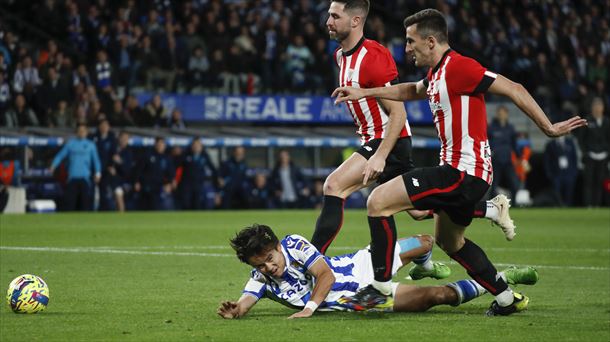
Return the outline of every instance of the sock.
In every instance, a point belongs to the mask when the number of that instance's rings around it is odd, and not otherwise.
[[[433,265],[431,257],[432,253],[432,251],[430,251],[412,260],[415,264],[419,266],[428,271],[432,270],[433,269]]]
[[[514,296],[513,291],[509,288],[506,289],[506,290],[499,294],[495,296],[496,301],[497,301],[500,306],[504,307],[508,306],[512,304],[514,300]]]
[[[311,242],[322,254],[324,254],[338,233],[343,223],[343,211],[344,199],[334,196],[324,195],[323,206],[319,217],[317,221],[315,230]]]
[[[478,283],[493,295],[496,296],[508,289],[507,283],[499,276],[497,271],[482,249],[470,240],[465,239],[465,244],[459,251],[449,256],[462,265],[466,269],[468,274]]]
[[[390,281],[392,277],[392,269],[394,257],[394,253],[396,244],[396,231],[395,222],[393,216],[385,217],[370,217],[369,215],[368,219],[371,236],[371,255],[375,281],[382,282]]]
[[[489,201],[486,202],[486,212],[484,216],[486,218],[494,220],[498,218],[499,211],[497,207],[492,203]]]
[[[473,215],[473,217],[478,218],[482,218],[486,217],[486,213],[488,208],[487,203],[486,201],[480,201],[475,204],[475,209]]]
[[[380,282],[375,280],[374,280],[372,284],[375,289],[376,289],[384,295],[389,296],[390,296],[392,292],[391,281]]]
[[[446,285],[456,291],[459,300],[452,306],[457,306],[461,304],[465,303],[488,292],[477,283],[472,280],[461,280],[456,282]]]

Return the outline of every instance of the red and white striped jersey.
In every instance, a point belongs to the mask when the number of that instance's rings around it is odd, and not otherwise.
[[[424,82],[427,87],[427,93],[437,132],[441,143],[440,160],[440,165],[447,164],[470,175],[480,178],[491,184],[493,175],[491,159],[491,153],[487,136],[487,118],[484,94],[496,78],[496,74],[488,71],[475,60],[461,55],[454,51],[448,50],[436,67],[430,69]]]
[[[339,85],[360,88],[369,88],[389,86],[393,81],[397,81],[398,73],[394,60],[387,48],[377,42],[363,37],[354,48],[349,51],[344,51],[340,48],[335,51],[335,60],[340,69],[339,76]],[[347,101],[346,104],[355,124],[358,128],[357,132],[360,136],[363,144],[373,139],[384,138],[386,133],[386,128],[389,118],[388,114],[377,98],[368,97],[355,101]],[[400,137],[411,136],[411,131],[407,120],[400,133]]]

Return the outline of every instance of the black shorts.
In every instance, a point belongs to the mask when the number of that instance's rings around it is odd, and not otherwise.
[[[453,222],[458,225],[467,226],[471,223],[474,214],[475,204],[481,200],[485,195],[490,185],[480,178],[469,175],[454,168],[448,165],[434,167],[418,168],[404,174],[403,179],[411,201],[416,209],[424,210],[428,210],[432,209],[445,211]]]
[[[383,171],[377,179],[377,183],[382,184],[392,179],[413,169],[414,165],[411,155],[412,155],[412,145],[410,137],[405,137],[397,140],[393,148],[386,159],[385,167]],[[358,153],[368,160],[377,150],[383,139],[373,139],[361,146],[355,153]]]

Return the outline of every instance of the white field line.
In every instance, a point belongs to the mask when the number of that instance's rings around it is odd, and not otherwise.
[[[102,246],[80,247],[74,247],[77,248],[106,249],[148,250],[163,250],[167,249],[174,250],[231,250],[230,245],[208,245],[204,246]],[[510,247],[486,247],[484,250],[503,252],[507,251],[518,252],[540,252],[577,253],[610,253],[610,249],[578,248],[532,248]],[[363,248],[364,246],[356,247],[337,246],[339,247],[331,247],[330,250],[338,250],[355,251]]]
[[[0,250],[24,251],[41,252],[79,253],[88,253],[111,254],[147,255],[185,256],[216,257],[235,257],[235,255],[231,254],[210,253],[188,252],[153,251],[141,251],[99,248],[81,247],[72,248],[50,247],[31,247],[9,246],[0,246]]]
[[[109,254],[145,255],[178,256],[218,257],[229,257],[234,258],[235,254],[208,253],[192,252],[151,251],[139,251],[104,248],[77,247],[73,248],[49,247],[35,247],[13,246],[0,246],[0,250],[15,251],[46,252],[71,253],[86,253]],[[504,267],[513,265],[519,267],[530,266],[541,269],[568,269],[579,270],[602,271],[606,271],[610,270],[610,267],[589,266],[567,265],[562,266],[558,265],[524,265],[505,263],[494,263],[498,266]],[[449,263],[456,264],[455,262],[449,260]]]

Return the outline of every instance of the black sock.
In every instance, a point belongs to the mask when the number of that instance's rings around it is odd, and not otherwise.
[[[487,208],[487,202],[485,201],[480,201],[476,203],[475,206],[473,217],[480,218],[484,218],[486,214]]]
[[[343,210],[344,200],[340,197],[325,195],[321,212],[316,224],[316,227],[311,242],[322,254],[324,254],[338,233],[343,223]]]
[[[395,223],[393,216],[385,217],[370,217],[369,215],[368,220],[371,233],[371,254],[374,273],[374,279],[377,281],[383,282],[391,280],[392,276],[392,269],[397,235]]]
[[[508,288],[507,284],[501,277],[497,277],[497,271],[482,249],[478,245],[467,239],[465,239],[465,244],[459,251],[449,256],[458,262],[466,269],[468,274],[478,283],[488,291],[495,296],[499,294]]]

